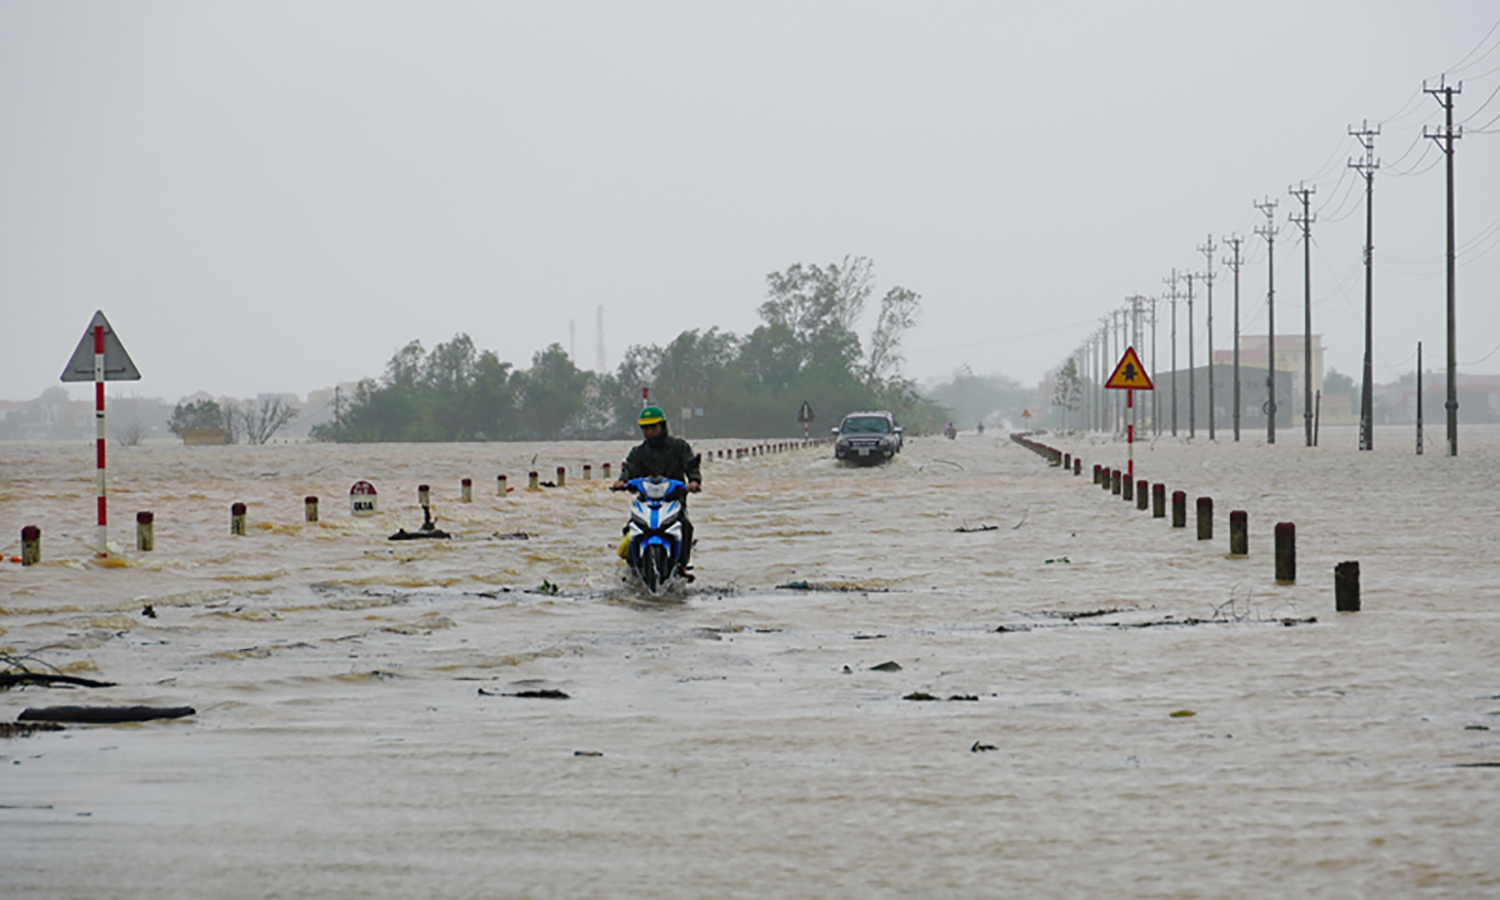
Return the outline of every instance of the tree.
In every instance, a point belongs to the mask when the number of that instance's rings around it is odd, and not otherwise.
[[[247,443],[255,445],[265,444],[282,428],[296,418],[300,410],[279,395],[262,395],[254,401],[229,401],[226,405],[226,416],[231,434],[236,442],[242,439]]]
[[[1067,415],[1078,408],[1083,394],[1082,382],[1078,372],[1075,358],[1069,357],[1053,376],[1054,384],[1053,405],[1062,411],[1062,430],[1067,431]]]
[[[905,288],[897,286],[890,289],[882,299],[880,312],[876,327],[871,337],[865,370],[865,382],[873,389],[879,390],[898,376],[903,358],[898,349],[905,332],[914,326],[920,305],[920,296]]]
[[[205,398],[192,403],[180,402],[173,409],[168,425],[169,431],[179,435],[186,430],[212,430],[219,429],[230,430],[224,411],[220,405],[212,399]]]

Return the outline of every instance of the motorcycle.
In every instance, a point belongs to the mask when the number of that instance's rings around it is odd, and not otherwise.
[[[621,555],[651,594],[661,593],[679,581],[686,580],[682,564],[682,502],[688,493],[688,487],[684,482],[654,475],[630,480],[618,489],[632,492],[630,521],[626,527],[626,537]]]

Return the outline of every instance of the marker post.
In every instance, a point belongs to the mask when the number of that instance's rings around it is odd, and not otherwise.
[[[108,556],[107,538],[105,380],[138,380],[142,377],[102,312],[97,310],[61,377],[62,382],[84,382],[93,380],[95,388],[96,443],[96,490],[98,557]]]
[[[1128,456],[1127,473],[1130,478],[1134,478],[1133,457],[1133,437],[1135,416],[1133,399],[1134,389],[1153,390],[1154,386],[1132,347],[1128,347],[1104,387],[1110,389],[1124,389],[1127,394],[1127,438]]]

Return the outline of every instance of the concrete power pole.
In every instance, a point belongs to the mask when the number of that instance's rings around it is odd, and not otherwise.
[[[1168,297],[1171,307],[1171,329],[1170,333],[1171,345],[1171,365],[1172,369],[1171,386],[1171,432],[1174,437],[1178,434],[1177,370],[1176,348],[1177,344],[1176,323],[1177,319],[1176,315],[1177,303],[1179,296],[1177,289],[1178,276],[1177,271],[1173,268],[1170,278],[1163,280],[1171,287]]]
[[[1213,313],[1212,308],[1213,264],[1213,254],[1216,248],[1209,233],[1206,245],[1196,248],[1205,255],[1206,267],[1203,277],[1206,287],[1206,325],[1208,382],[1208,432],[1211,443],[1215,440],[1215,415],[1214,350],[1212,336]]]
[[[1224,242],[1233,249],[1234,254],[1231,259],[1224,262],[1232,268],[1234,275],[1233,354],[1233,423],[1234,441],[1239,443],[1242,405],[1241,401],[1239,328],[1240,288],[1240,270],[1243,261],[1240,254],[1242,239],[1237,236],[1228,236]]]
[[[1289,188],[1289,194],[1299,198],[1302,204],[1302,216],[1297,216],[1294,212],[1290,217],[1290,221],[1302,226],[1304,250],[1304,300],[1305,306],[1304,329],[1304,418],[1306,447],[1313,447],[1314,438],[1311,339],[1312,323],[1310,293],[1310,227],[1316,216],[1309,212],[1310,195],[1315,193],[1315,187],[1310,188],[1300,184],[1298,188]]]
[[[1447,241],[1446,263],[1447,359],[1447,396],[1445,406],[1447,413],[1447,436],[1450,456],[1458,455],[1458,424],[1457,420],[1458,402],[1456,392],[1455,254],[1453,141],[1462,137],[1462,126],[1456,133],[1453,123],[1453,94],[1461,93],[1462,82],[1456,88],[1440,82],[1439,88],[1428,88],[1423,84],[1424,92],[1431,94],[1445,110],[1446,123],[1442,130],[1429,132],[1424,125],[1424,135],[1435,140],[1446,155],[1447,206],[1446,211]]]
[[[1373,177],[1380,164],[1374,157],[1374,137],[1379,134],[1379,127],[1370,130],[1366,121],[1358,132],[1350,126],[1349,133],[1357,138],[1365,150],[1365,159],[1361,161],[1350,160],[1349,166],[1359,171],[1366,181],[1366,242],[1364,250],[1365,276],[1365,334],[1360,422],[1360,451],[1373,450],[1372,318],[1373,278]]]
[[[1184,275],[1187,285],[1187,316],[1188,338],[1187,344],[1189,367],[1189,408],[1188,412],[1190,440],[1196,438],[1196,373],[1194,355],[1193,303],[1194,295],[1193,290],[1194,280],[1198,277],[1195,273],[1189,272]]]
[[[1267,216],[1267,225],[1256,228],[1256,233],[1266,238],[1268,249],[1268,276],[1267,309],[1268,314],[1267,383],[1268,399],[1264,408],[1267,414],[1267,444],[1274,444],[1276,415],[1275,378],[1274,281],[1274,242],[1277,230],[1272,223],[1277,202],[1268,199],[1264,202],[1255,202],[1255,206]]]
[[[1157,360],[1156,338],[1157,334],[1157,297],[1153,296],[1149,298],[1150,310],[1150,320],[1152,328],[1151,359],[1150,363],[1153,385],[1157,381],[1159,370]],[[1152,415],[1153,433],[1159,437],[1161,433],[1159,390],[1151,391],[1153,407]]]

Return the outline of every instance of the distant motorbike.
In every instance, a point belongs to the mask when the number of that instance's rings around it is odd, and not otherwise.
[[[951,440],[956,440],[957,430],[952,423],[949,423],[944,426],[943,432],[944,436]]]
[[[620,489],[632,492],[630,521],[626,527],[626,546],[623,555],[632,571],[652,594],[662,593],[677,582],[686,580],[682,565],[682,502],[688,493],[688,487],[684,482],[655,475],[630,480]]]

